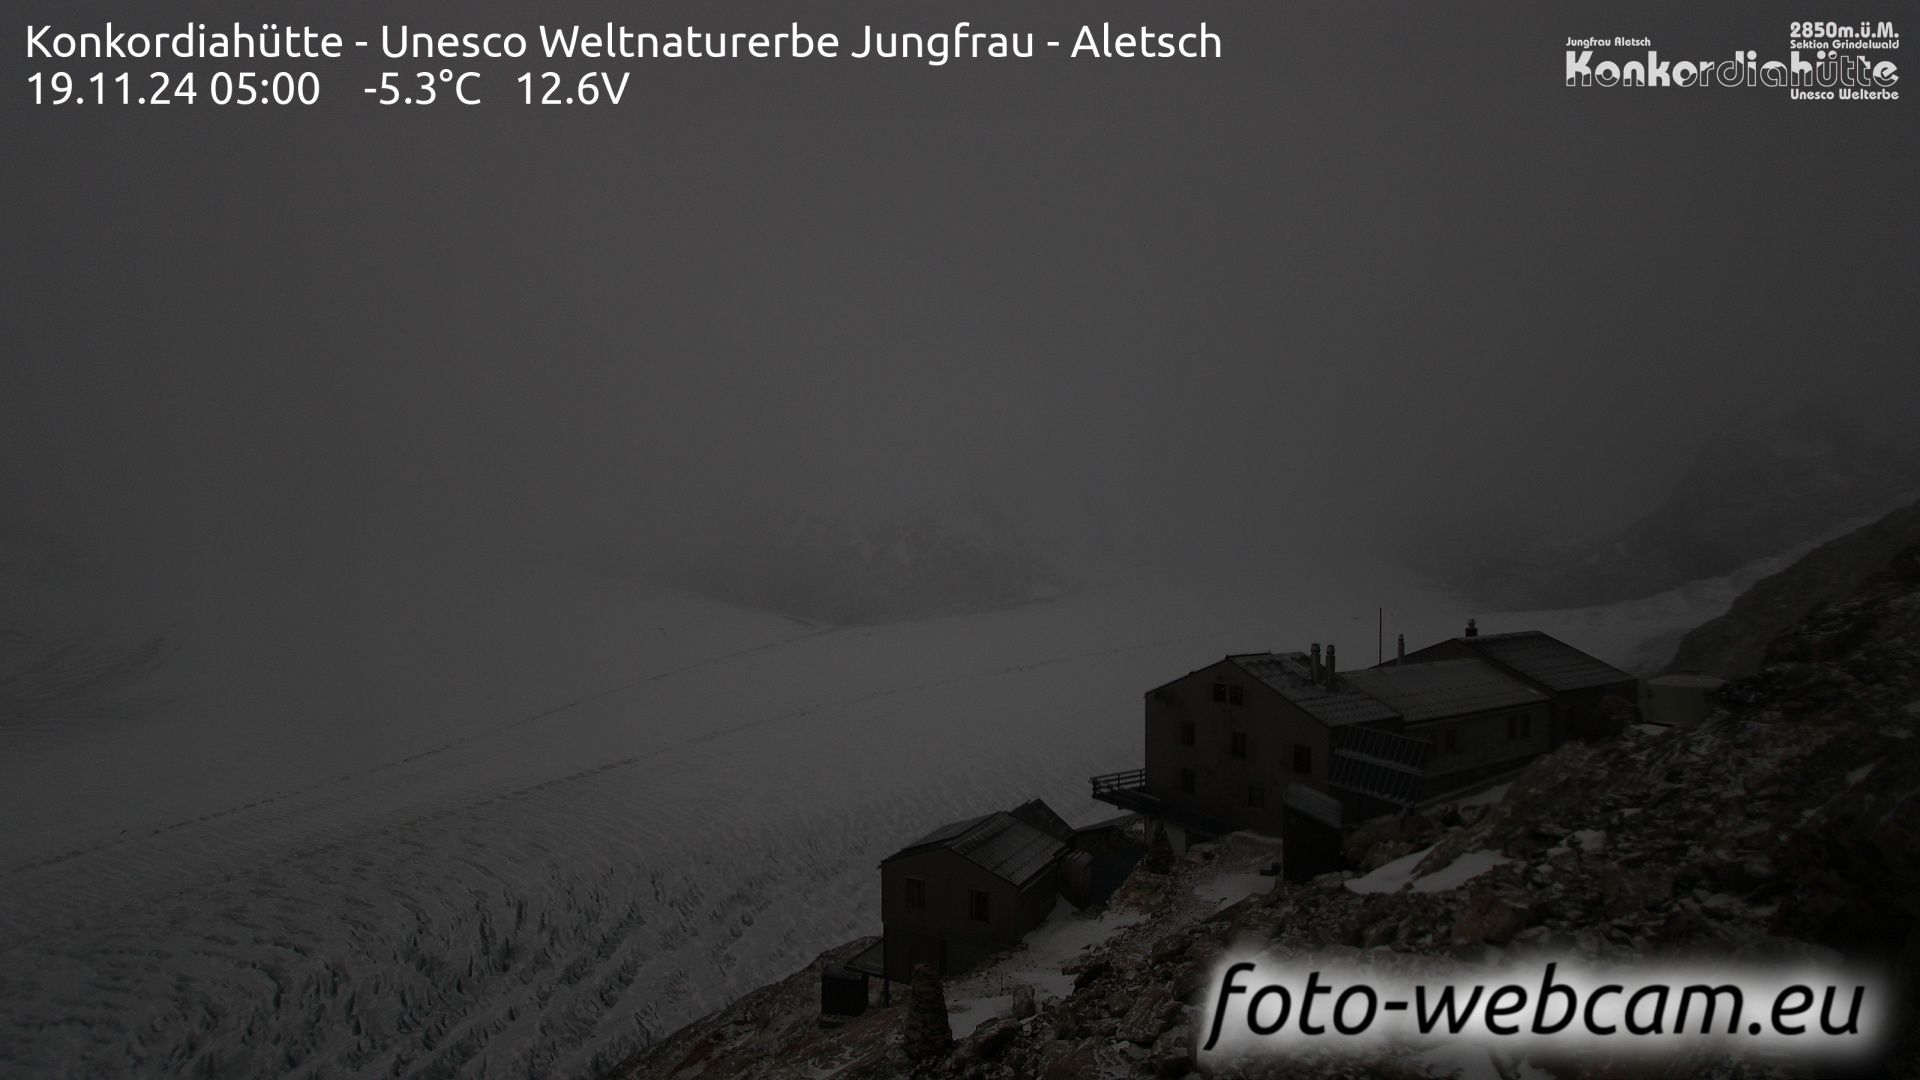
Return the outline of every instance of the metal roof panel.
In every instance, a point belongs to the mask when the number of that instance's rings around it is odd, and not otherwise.
[[[1481,659],[1465,658],[1371,668],[1345,676],[1355,686],[1393,708],[1411,723],[1446,717],[1468,715],[1492,709],[1535,705],[1548,701],[1546,696]]]
[[[1059,858],[1067,849],[1067,844],[1007,812],[1001,811],[943,826],[894,853],[888,860],[931,847],[946,848],[1017,886],[1025,885]]]
[[[1459,639],[1483,656],[1556,691],[1578,690],[1634,681],[1635,677],[1540,631],[1521,631]]]
[[[1230,660],[1315,719],[1331,727],[1395,719],[1398,715],[1391,707],[1355,688],[1348,681],[1349,673],[1336,673],[1340,688],[1331,690],[1312,682],[1308,674],[1306,655],[1297,652],[1284,654],[1246,654],[1231,656]]]

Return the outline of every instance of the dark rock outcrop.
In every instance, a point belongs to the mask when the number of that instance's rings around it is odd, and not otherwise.
[[[1843,537],[1825,543],[1789,567],[1756,583],[1721,616],[1697,627],[1683,638],[1668,668],[1706,672],[1730,679],[1757,674],[1765,660],[1768,644],[1784,630],[1813,613],[1820,606],[1846,598],[1903,549],[1920,542],[1920,503],[1915,503]],[[1812,644],[1789,640],[1787,648]]]

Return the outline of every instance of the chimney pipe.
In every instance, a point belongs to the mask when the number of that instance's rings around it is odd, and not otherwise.
[[[1475,618],[1468,618],[1464,636],[1470,638],[1479,636]]]
[[[1397,635],[1397,645],[1396,666],[1405,662],[1405,642],[1404,633]]]
[[[1330,690],[1336,688],[1337,682],[1335,652],[1335,645],[1329,644],[1326,649],[1325,660],[1325,686]]]
[[[1321,681],[1321,645],[1316,642],[1311,645],[1310,653],[1309,674],[1310,682],[1318,685]]]

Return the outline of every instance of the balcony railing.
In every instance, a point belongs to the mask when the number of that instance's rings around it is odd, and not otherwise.
[[[1135,769],[1090,777],[1093,799],[1104,801],[1112,801],[1103,797],[1113,795],[1117,793],[1137,791],[1145,787],[1146,777],[1144,767]]]
[[[1188,806],[1171,803],[1147,791],[1146,784],[1146,769],[1139,768],[1125,771],[1089,777],[1093,798],[1122,809],[1184,826],[1193,834],[1218,837],[1234,830],[1233,825],[1201,815]]]

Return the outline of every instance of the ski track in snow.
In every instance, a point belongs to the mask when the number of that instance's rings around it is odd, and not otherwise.
[[[281,761],[271,777],[209,785],[199,806],[172,780],[89,817],[82,793],[61,802],[69,822],[16,795],[13,813],[41,812],[36,824],[0,834],[0,1077],[501,1077],[590,1075],[652,1039],[877,926],[877,861],[935,824],[1042,796],[1073,821],[1112,813],[1087,797],[1087,775],[1140,764],[1139,694],[1230,649],[1294,646],[1280,630],[1363,624],[1344,604],[1233,584],[1225,594],[1125,587],[1014,611],[866,628],[814,629],[716,607],[712,623],[589,695],[438,730],[425,744],[329,772]],[[1425,597],[1429,621],[1406,623],[1414,641],[1450,632],[1452,602]],[[114,817],[154,806],[192,807],[143,823]]]

